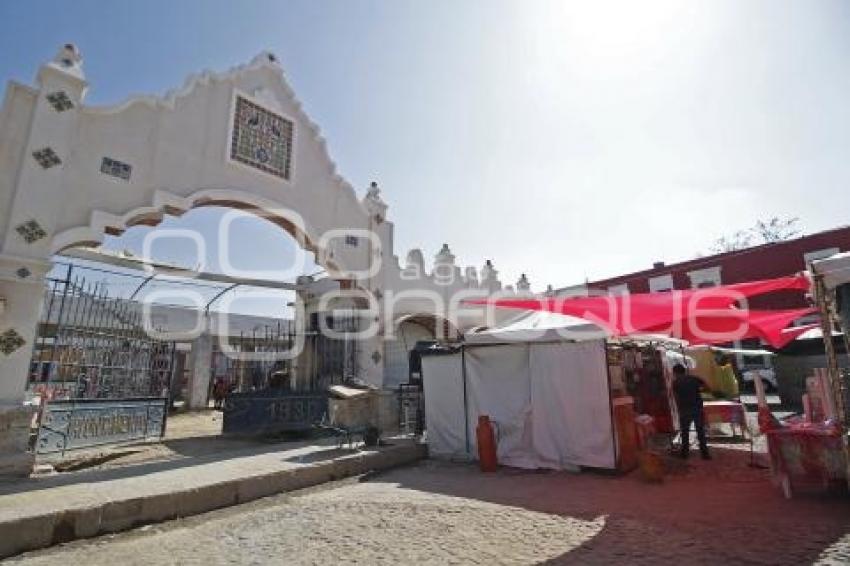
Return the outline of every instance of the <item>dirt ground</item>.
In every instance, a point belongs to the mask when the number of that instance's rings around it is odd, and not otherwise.
[[[213,436],[221,434],[223,419],[221,411],[207,410],[205,411],[189,412],[170,415],[167,422],[165,440],[193,437]]]
[[[184,520],[169,522],[118,535],[79,542],[21,557],[24,564],[146,564],[150,563],[269,564],[701,564],[850,564],[850,497],[805,491],[788,501],[770,484],[767,470],[749,465],[749,451],[737,446],[714,445],[714,460],[669,461],[669,473],[662,484],[646,484],[635,474],[620,476],[598,473],[531,472],[505,468],[494,474],[481,474],[474,465],[429,461],[374,477],[343,481],[295,494],[278,496]]]

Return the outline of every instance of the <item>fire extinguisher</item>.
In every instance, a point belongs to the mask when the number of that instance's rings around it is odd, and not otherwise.
[[[496,472],[498,464],[497,459],[495,435],[493,427],[488,415],[480,415],[476,431],[479,461],[480,467],[482,472]]]

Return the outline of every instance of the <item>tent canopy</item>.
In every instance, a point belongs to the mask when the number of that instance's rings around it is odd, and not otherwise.
[[[546,311],[531,311],[521,313],[497,327],[478,329],[474,329],[466,333],[464,337],[467,344],[488,344],[514,342],[542,342],[565,341],[579,341],[604,338],[611,334],[599,326],[577,317]]]
[[[775,347],[782,347],[809,327],[787,328],[793,321],[816,311],[812,309],[798,309],[778,311],[753,311],[738,307],[750,297],[781,290],[808,290],[811,282],[805,275],[774,279],[701,289],[615,296],[571,297],[550,297],[519,299],[505,298],[484,299],[470,302],[476,304],[491,304],[499,307],[550,312],[577,317],[605,329],[615,336],[629,336],[646,333],[665,334],[697,344],[714,344],[754,337],[761,338]]]
[[[474,347],[464,346],[463,352],[446,355],[423,355],[422,364],[425,411],[430,455],[437,457],[473,457],[477,454],[476,427],[479,415],[488,415],[496,428],[498,437],[497,450],[499,462],[511,466],[530,469],[543,468],[576,470],[579,465],[613,469],[616,465],[616,449],[613,432],[605,341],[600,339],[572,342],[563,340],[545,343],[532,341]]]
[[[469,345],[524,343],[579,342],[613,337],[611,332],[600,326],[577,317],[542,310],[540,311],[523,311],[496,327],[481,327],[470,330],[464,336],[464,342]],[[689,342],[661,333],[645,332],[628,335],[628,339],[633,341],[656,342],[685,345]]]

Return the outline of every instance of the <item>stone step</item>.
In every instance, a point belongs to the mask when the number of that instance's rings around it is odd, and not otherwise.
[[[94,473],[81,475],[80,481],[67,485],[54,485],[39,489],[38,479],[4,485],[0,497],[0,558],[77,539],[126,530],[143,525],[202,513],[283,492],[297,490],[346,477],[408,464],[426,456],[427,451],[424,445],[405,439],[390,441],[391,445],[356,451],[344,451],[326,446],[272,451],[241,457],[222,458],[215,461],[147,473],[136,472],[131,468],[113,471],[107,477]]]

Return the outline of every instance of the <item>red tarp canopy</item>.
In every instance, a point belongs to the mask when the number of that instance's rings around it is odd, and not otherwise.
[[[542,310],[574,316],[590,321],[618,336],[652,333],[665,334],[697,344],[713,344],[755,337],[760,338],[778,349],[812,326],[786,329],[791,322],[816,311],[812,308],[775,311],[756,311],[742,308],[747,298],[781,290],[809,290],[810,282],[806,276],[801,275],[709,288],[632,295],[553,298],[549,297],[529,299],[495,298],[468,302],[475,304],[487,304],[499,307],[529,310]]]

